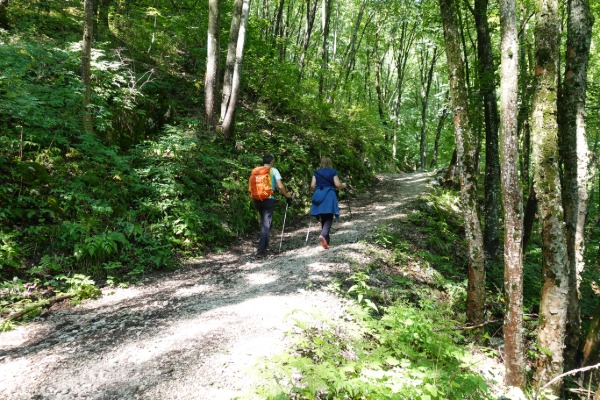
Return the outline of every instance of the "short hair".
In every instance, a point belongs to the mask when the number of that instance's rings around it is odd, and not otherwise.
[[[274,160],[274,156],[271,154],[267,154],[263,155],[263,163],[265,164],[269,164]]]
[[[332,168],[333,163],[332,162],[331,158],[325,156],[321,158],[321,162],[320,164],[321,168]]]

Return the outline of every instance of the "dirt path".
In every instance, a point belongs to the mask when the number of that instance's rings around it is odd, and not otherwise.
[[[403,213],[406,203],[430,189],[431,176],[423,173],[394,175],[382,175],[374,193],[352,200],[352,219],[346,205],[342,203],[342,217],[332,230],[332,247],[326,251],[318,245],[317,225],[313,222],[309,244],[305,246],[308,220],[297,229],[286,228],[281,254],[258,261],[248,256],[254,252],[252,243],[245,243],[227,252],[192,261],[176,273],[148,279],[143,286],[106,290],[100,299],[87,302],[78,307],[60,311],[10,332],[0,334],[0,399],[228,399],[250,395],[254,377],[249,372],[259,359],[281,352],[285,345],[286,317],[294,310],[316,310],[334,316],[344,312],[344,301],[324,289],[335,275],[349,271],[351,263],[368,261],[368,245],[363,241],[376,226]],[[280,229],[273,227],[271,249],[278,250]]]

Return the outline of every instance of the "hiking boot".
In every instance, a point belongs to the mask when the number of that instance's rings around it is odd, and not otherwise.
[[[259,253],[257,254],[256,255],[256,259],[263,259],[267,256],[266,255],[265,253]]]
[[[326,240],[323,236],[320,236],[319,238],[321,245],[324,249],[328,249],[329,247],[329,246]]]

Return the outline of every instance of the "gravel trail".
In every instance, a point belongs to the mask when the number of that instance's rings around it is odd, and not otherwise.
[[[317,224],[313,221],[308,245],[305,245],[308,217],[296,227],[286,227],[281,253],[259,260],[253,259],[254,245],[249,240],[224,252],[189,261],[177,272],[150,277],[137,287],[104,289],[101,297],[72,308],[68,307],[52,312],[10,332],[0,333],[0,399],[12,400],[39,399],[134,399],[157,400],[182,399],[227,399],[251,397],[256,378],[251,372],[258,361],[282,351],[287,343],[285,333],[291,325],[287,318],[293,311],[319,311],[333,317],[344,314],[345,301],[324,289],[334,276],[349,272],[351,263],[369,261],[369,246],[365,240],[376,226],[403,215],[409,202],[431,189],[432,175],[425,173],[378,175],[379,182],[371,193],[351,200],[351,219],[346,202],[340,202],[342,217],[333,225],[331,249],[323,250],[318,243]],[[281,227],[273,226],[270,249],[276,254],[279,246]]]

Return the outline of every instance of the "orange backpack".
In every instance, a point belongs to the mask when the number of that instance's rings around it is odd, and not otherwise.
[[[272,183],[270,173],[270,167],[265,167],[263,166],[254,168],[250,177],[248,186],[250,193],[251,198],[258,200],[264,200],[272,196],[274,192],[272,188]]]

